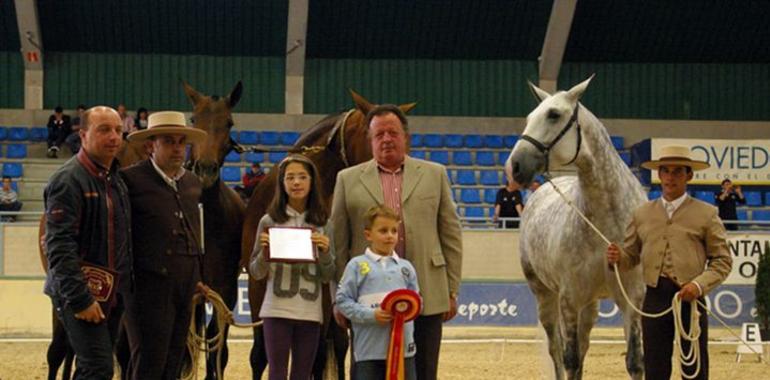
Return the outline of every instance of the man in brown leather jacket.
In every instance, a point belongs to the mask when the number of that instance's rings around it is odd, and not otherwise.
[[[66,331],[77,358],[75,379],[113,379],[113,344],[122,314],[124,300],[130,292],[132,282],[131,269],[130,209],[126,187],[117,172],[118,164],[115,158],[122,144],[120,117],[114,109],[98,105],[84,113],[81,126],[82,149],[53,174],[44,192],[46,217],[45,245],[48,262],[45,293],[50,296],[58,317]],[[104,267],[117,272],[115,296],[101,304],[92,293],[81,269],[83,263]]]
[[[134,295],[127,303],[126,313],[127,331],[131,348],[130,375],[131,379],[178,379],[191,317],[190,303],[201,274],[200,223],[198,206],[203,187],[197,177],[182,166],[188,144],[200,142],[207,136],[204,131],[187,127],[184,114],[177,112],[158,112],[150,115],[147,129],[131,133],[128,137],[130,144],[145,144],[151,152],[151,157],[121,171],[128,188],[132,206],[132,221],[136,286]]]
[[[659,160],[644,162],[641,167],[658,171],[662,190],[662,197],[644,204],[635,210],[627,230],[622,250],[615,244],[608,246],[607,257],[610,264],[618,263],[621,271],[642,263],[643,277],[647,286],[643,309],[647,313],[658,313],[671,306],[673,297],[678,297],[685,301],[699,300],[705,303],[703,297],[722,282],[731,271],[732,261],[727,245],[725,228],[714,206],[688,196],[686,190],[687,184],[693,177],[693,171],[708,168],[708,163],[690,159],[690,148],[682,146],[666,146],[661,149]],[[669,379],[671,374],[671,360],[675,326],[671,312],[660,318],[642,317],[645,373],[646,379]],[[708,379],[708,317],[706,311],[699,307],[701,315],[699,321],[701,332],[699,343],[701,355],[700,371],[696,379]],[[686,331],[690,330],[690,307],[686,303],[683,307],[682,319]],[[691,375],[697,370],[694,366],[684,366],[681,372]],[[689,351],[689,342],[682,341],[683,352]]]

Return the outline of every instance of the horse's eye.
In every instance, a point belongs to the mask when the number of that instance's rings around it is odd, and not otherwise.
[[[195,122],[195,117],[191,117],[190,120],[190,121],[193,125]]]
[[[548,119],[552,121],[555,121],[559,119],[561,115],[560,114],[560,113],[555,110],[549,110],[547,116]]]

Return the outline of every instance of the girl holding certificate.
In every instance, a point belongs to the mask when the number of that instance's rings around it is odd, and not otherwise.
[[[269,367],[269,380],[287,380],[289,355],[293,356],[290,379],[305,380],[310,378],[320,334],[320,327],[323,319],[321,297],[322,284],[332,279],[335,270],[334,261],[325,227],[328,217],[320,193],[318,170],[309,159],[300,155],[291,155],[279,163],[275,195],[268,208],[267,213],[259,222],[257,233],[257,242],[252,253],[249,268],[251,275],[258,280],[267,278],[267,289],[259,315],[262,321]]]

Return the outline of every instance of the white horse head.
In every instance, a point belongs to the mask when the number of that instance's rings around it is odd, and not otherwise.
[[[533,94],[541,103],[528,115],[525,130],[506,163],[506,174],[517,182],[525,185],[529,184],[536,175],[550,170],[559,168],[574,162],[582,154],[587,154],[581,147],[581,135],[578,118],[580,110],[579,101],[594,76],[590,77],[567,91],[561,91],[552,95],[528,82]]]

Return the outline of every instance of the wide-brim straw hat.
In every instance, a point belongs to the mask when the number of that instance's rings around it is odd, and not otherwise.
[[[130,133],[127,137],[128,141],[133,144],[142,143],[152,136],[165,135],[186,135],[188,143],[199,143],[206,139],[207,133],[202,130],[186,126],[186,119],[183,113],[174,111],[154,112],[148,116],[148,128]]]
[[[689,167],[694,171],[704,170],[710,167],[708,163],[703,161],[693,160],[691,157],[691,153],[689,148],[685,146],[673,145],[665,146],[660,149],[660,155],[658,159],[645,162],[641,164],[641,167],[652,170],[658,170],[660,166],[685,166]]]

